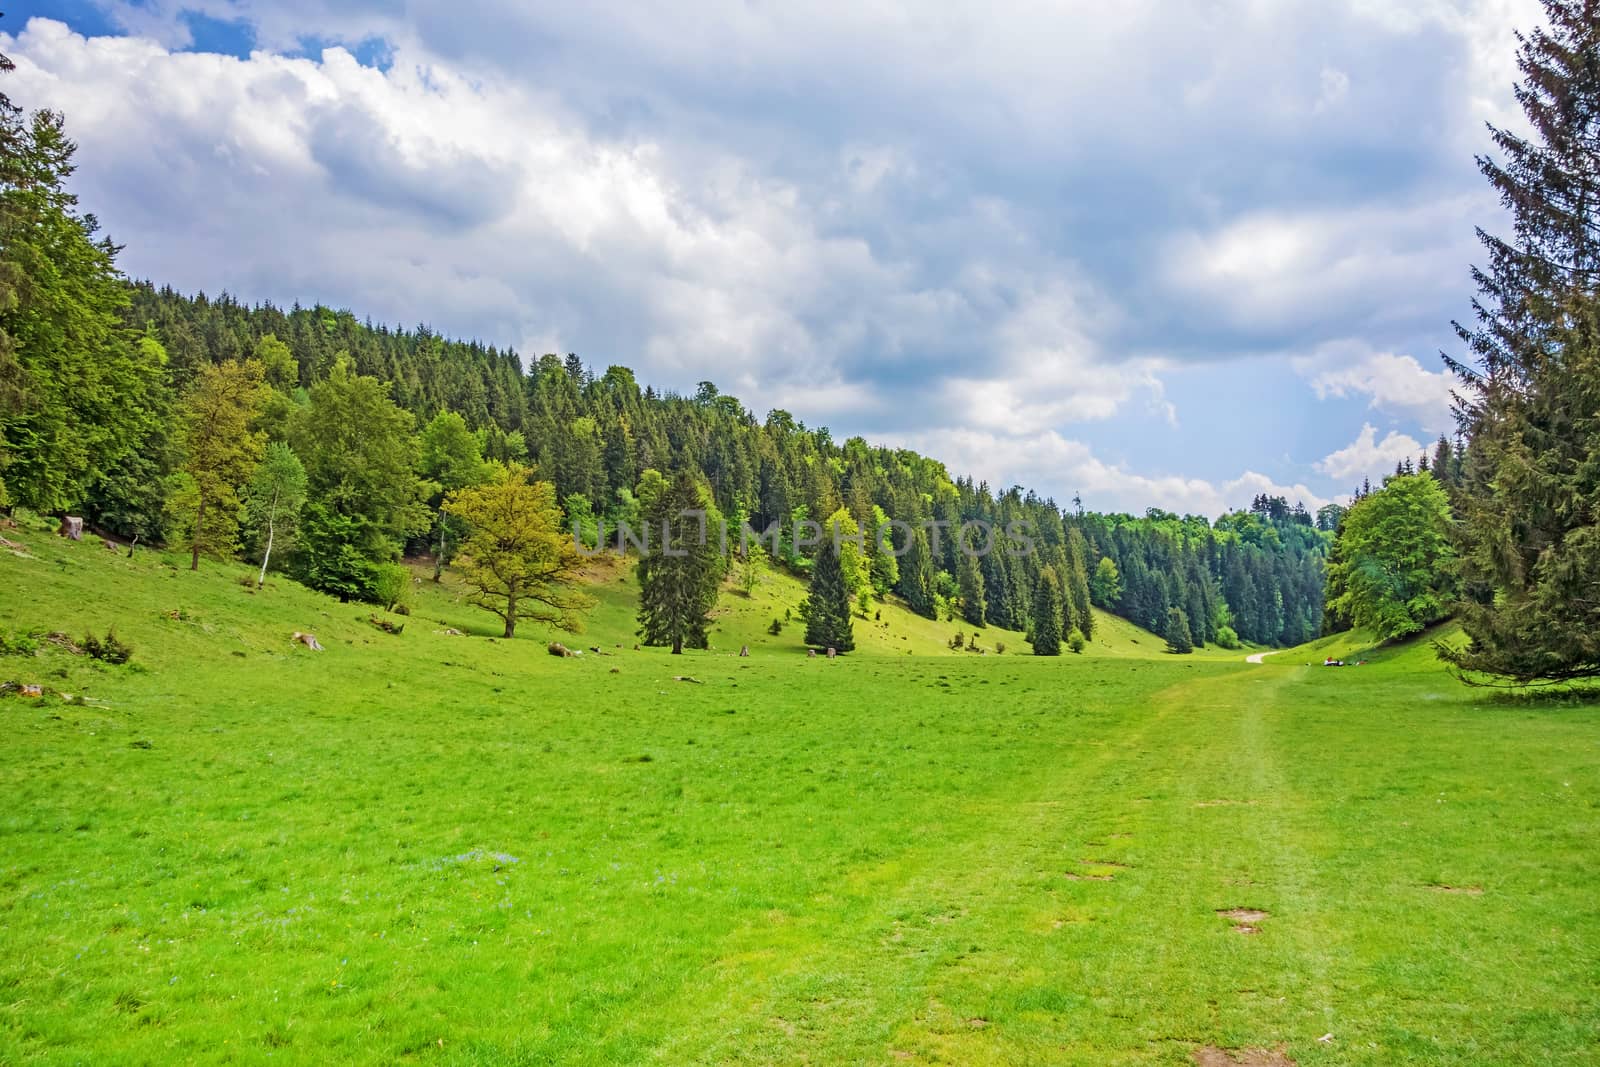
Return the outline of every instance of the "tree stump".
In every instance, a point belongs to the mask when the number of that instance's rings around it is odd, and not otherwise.
[[[837,654],[835,647],[828,647],[826,651],[826,655],[828,659],[835,659]]]
[[[57,531],[58,535],[76,541],[81,541],[83,532],[84,519],[80,517],[64,516]]]
[[[750,655],[748,645],[742,645],[739,654],[739,658],[748,658]]]
[[[316,651],[324,651],[323,647],[313,634],[296,631],[292,635],[291,640],[295,643],[299,643],[305,645],[309,650]]]
[[[815,649],[808,649],[807,654],[808,658],[815,658],[817,653]]]

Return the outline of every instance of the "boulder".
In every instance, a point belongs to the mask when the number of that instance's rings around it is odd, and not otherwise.
[[[83,533],[84,521],[82,517],[64,516],[57,531],[58,535],[76,541],[81,541]]]

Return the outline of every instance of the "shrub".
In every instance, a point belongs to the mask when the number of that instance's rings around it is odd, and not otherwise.
[[[783,621],[777,618],[774,618],[767,629],[768,633],[775,636],[781,634],[783,627]]]
[[[964,648],[964,634],[958,630],[953,636],[949,644],[949,648],[958,650]]]
[[[0,655],[34,655],[38,649],[38,642],[33,635],[22,631],[13,631],[0,629]]]
[[[1004,642],[996,641],[995,650],[997,654],[1004,654],[1006,647]]]
[[[80,644],[85,653],[95,660],[118,665],[127,663],[132,656],[133,650],[131,646],[119,640],[111,628],[103,638],[96,638],[92,633],[85,635]]]
[[[1081,654],[1086,646],[1086,640],[1083,634],[1077,627],[1073,627],[1068,633],[1067,642],[1067,646],[1071,652]]]
[[[388,611],[393,611],[400,606],[407,606],[412,585],[410,571],[403,564],[391,562],[377,566],[374,573],[373,594],[376,601]]]
[[[1223,625],[1218,628],[1213,642],[1223,649],[1240,649],[1241,644],[1236,632],[1231,626]]]

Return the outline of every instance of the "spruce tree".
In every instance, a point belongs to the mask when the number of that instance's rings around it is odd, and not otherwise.
[[[1194,646],[1186,613],[1183,609],[1174,607],[1168,610],[1165,637],[1168,651],[1177,654],[1188,654],[1193,652]]]
[[[1071,604],[1072,624],[1087,638],[1092,637],[1094,626],[1087,570],[1088,548],[1083,535],[1076,527],[1068,532],[1069,567],[1063,589],[1064,597]]]
[[[977,558],[969,551],[963,548],[958,551],[959,556],[957,578],[962,618],[971,625],[982,627],[987,613],[984,582]]]
[[[1461,623],[1471,641],[1462,649],[1441,649],[1441,656],[1459,668],[1524,683],[1600,676],[1600,609],[1591,593],[1600,580],[1593,502],[1600,492],[1600,296],[1600,59],[1600,21],[1592,0],[1544,0],[1549,26],[1520,39],[1518,99],[1530,123],[1530,137],[1494,128],[1491,135],[1505,162],[1480,157],[1480,168],[1512,214],[1511,236],[1505,240],[1479,231],[1489,262],[1476,271],[1475,327],[1457,326],[1475,365],[1446,359],[1460,379],[1459,420],[1468,442],[1457,501]]]
[[[840,553],[832,537],[825,537],[814,559],[808,595],[802,613],[807,623],[805,637],[806,644],[819,648],[831,648],[842,654],[853,650],[852,600],[843,572]]]
[[[684,647],[707,648],[710,610],[715,606],[721,573],[718,533],[702,520],[709,508],[696,479],[686,470],[679,470],[666,490],[655,497],[643,516],[650,541],[637,569],[640,585],[639,632],[646,645],[671,647],[672,654],[681,654]]]
[[[904,558],[900,560],[898,590],[913,612],[926,618],[934,618],[936,614],[935,591],[936,574],[926,531],[920,528],[912,530]]]
[[[1032,646],[1035,655],[1060,656],[1063,619],[1063,605],[1059,579],[1054,568],[1047,566],[1040,573],[1032,603]]]

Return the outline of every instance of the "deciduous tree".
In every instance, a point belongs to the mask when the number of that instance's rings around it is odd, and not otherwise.
[[[572,632],[582,630],[582,614],[594,601],[576,587],[584,561],[563,527],[553,484],[532,480],[530,469],[515,463],[495,467],[488,481],[456,490],[445,500],[445,511],[462,519],[469,531],[461,549],[462,576],[472,590],[470,601],[504,620],[503,637],[513,639],[519,621],[530,619]]]
[[[240,507],[239,490],[253,473],[263,451],[263,435],[249,428],[263,399],[262,365],[251,360],[242,363],[231,361],[203,368],[180,405],[178,441],[182,471],[192,479],[194,490],[194,513],[187,526],[192,570],[198,570],[201,553],[220,555],[232,552],[236,546]]]

